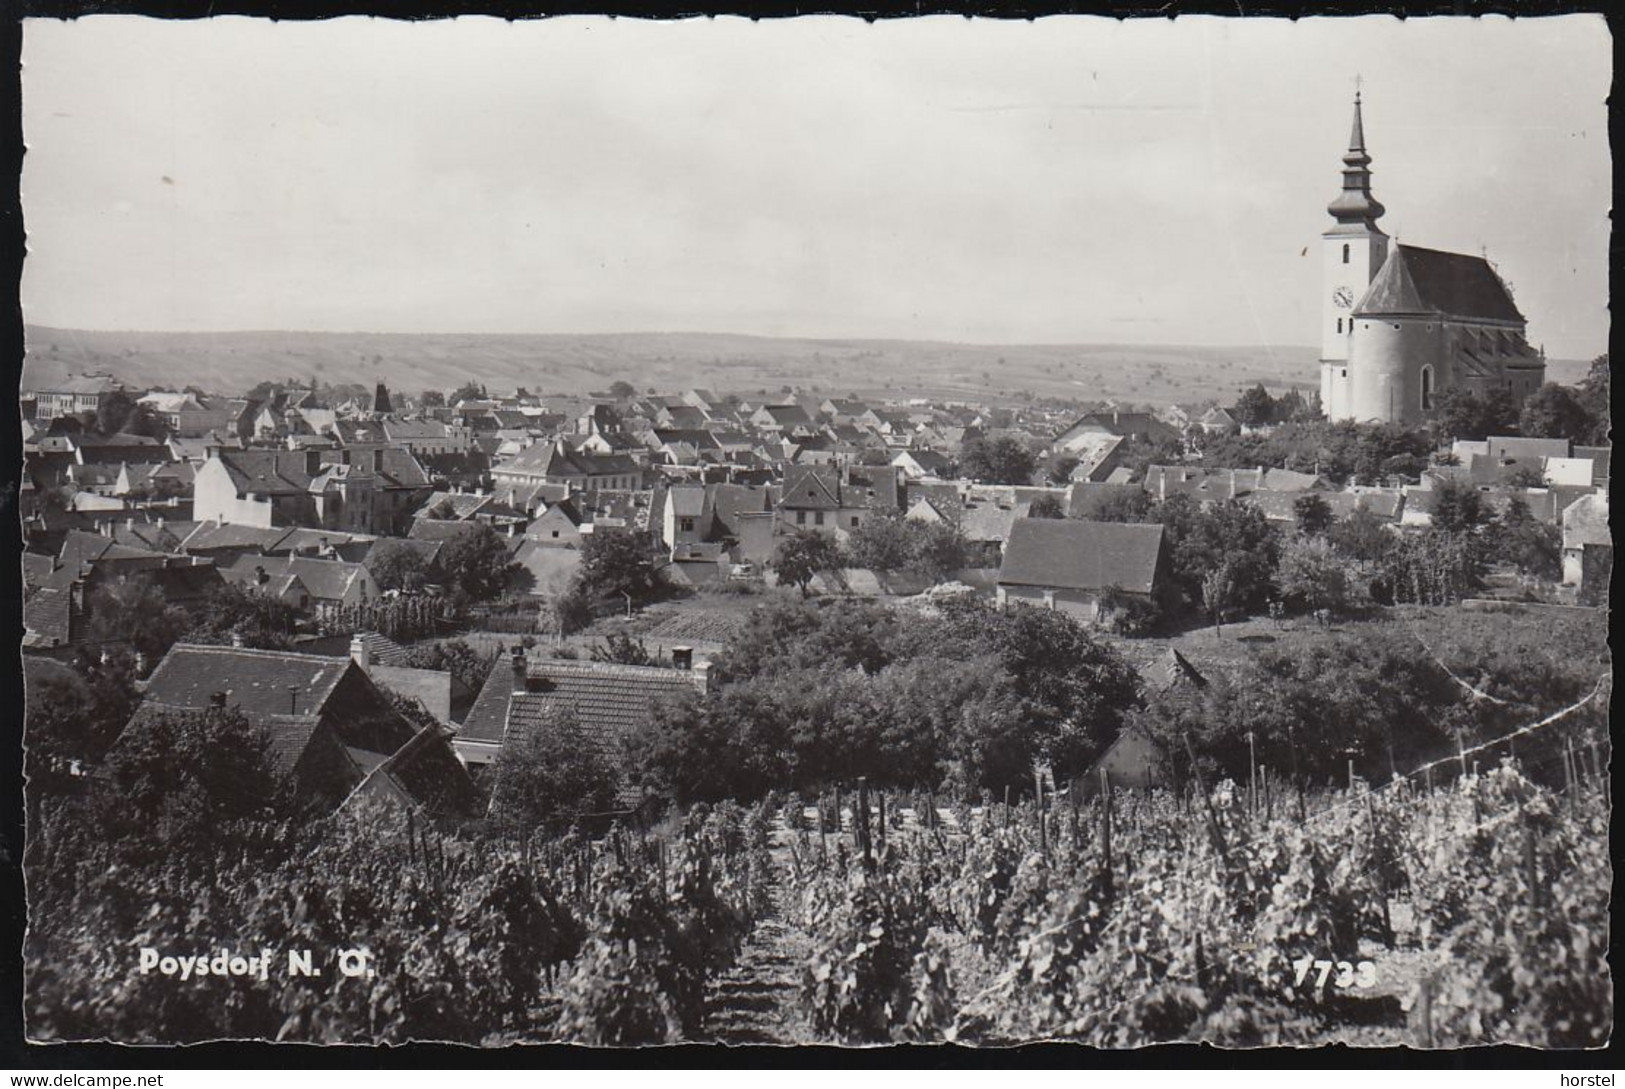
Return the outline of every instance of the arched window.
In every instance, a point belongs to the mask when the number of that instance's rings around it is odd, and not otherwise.
[[[1433,369],[1431,365],[1426,365],[1421,369],[1420,396],[1422,412],[1432,411],[1434,407],[1434,380]]]
[[[1345,243],[1342,247],[1342,263],[1346,265],[1350,263],[1350,259],[1351,253],[1349,244]]]

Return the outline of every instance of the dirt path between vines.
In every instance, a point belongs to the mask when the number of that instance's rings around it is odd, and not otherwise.
[[[728,1045],[795,1045],[815,1042],[803,1011],[799,992],[802,971],[809,953],[809,938],[795,921],[790,878],[794,835],[781,818],[774,819],[770,833],[770,851],[774,864],[775,883],[772,892],[772,907],[756,923],[733,967],[708,985],[705,1040]]]

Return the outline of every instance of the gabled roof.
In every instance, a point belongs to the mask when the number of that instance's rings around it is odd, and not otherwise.
[[[1280,492],[1300,492],[1314,489],[1324,484],[1323,478],[1315,474],[1298,472],[1282,468],[1272,468],[1266,470],[1258,485],[1261,490]]]
[[[466,535],[480,532],[484,527],[481,523],[469,521],[449,521],[425,518],[419,518],[414,521],[408,533],[408,538],[412,540],[441,542],[460,538]]]
[[[240,557],[230,565],[220,569],[222,577],[231,582],[251,586],[258,585],[261,569],[270,578],[296,577],[314,599],[330,601],[342,600],[365,569],[362,564],[303,556],[247,556]]]
[[[415,552],[423,561],[426,566],[432,566],[437,560],[444,543],[443,541],[408,538],[389,537],[376,540],[370,546],[367,554],[361,561],[364,565],[372,561],[380,546],[387,544],[389,550],[401,549]]]
[[[398,801],[432,816],[472,816],[478,811],[479,792],[448,743],[447,736],[440,727],[431,725],[423,728],[392,754],[374,763],[343,804],[350,805],[358,798],[379,796]],[[363,750],[351,750],[352,757],[366,757]]]
[[[893,459],[893,464],[899,464],[905,457],[911,459],[921,468],[929,473],[936,474],[949,468],[952,464],[952,460],[945,455],[933,450],[921,448],[912,448],[900,451]]]
[[[284,774],[292,773],[306,754],[323,736],[337,749],[343,749],[330,729],[323,726],[320,713],[256,713],[244,709],[252,725],[264,733],[269,742],[270,755],[277,771]],[[130,736],[146,724],[161,716],[194,715],[206,712],[208,707],[168,704],[149,695],[136,710],[120,739]]]
[[[1434,314],[1458,318],[1500,321],[1522,324],[1524,320],[1498,274],[1485,258],[1396,244],[1353,312],[1358,316],[1393,316]]]
[[[786,474],[780,505],[792,509],[837,510],[841,508],[841,489],[838,471],[831,467],[820,465],[793,466]]]
[[[176,643],[147,680],[146,700],[171,708],[198,710],[209,708],[214,692],[225,692],[227,705],[240,707],[246,715],[309,716],[319,714],[346,671],[353,666],[350,660],[282,651]]]
[[[1000,584],[1101,591],[1111,585],[1136,593],[1152,593],[1162,548],[1164,529],[1161,525],[1122,524],[1066,519],[1022,519],[1013,524],[1005,550],[998,580]]]
[[[1516,436],[1492,436],[1486,440],[1488,456],[1493,459],[1510,461],[1538,466],[1544,457],[1570,457],[1570,440],[1562,438],[1536,438]]]
[[[673,514],[680,517],[699,517],[704,513],[706,490],[704,486],[680,485],[671,487],[667,492],[667,501]]]
[[[624,763],[623,740],[649,720],[657,704],[696,692],[696,674],[674,669],[532,658],[526,661],[526,691],[514,694],[513,672],[505,662],[497,663],[458,734],[457,739],[507,744],[517,741],[560,711],[584,739],[619,767]]]
[[[778,426],[791,426],[812,424],[812,419],[800,404],[788,404],[786,405],[766,405],[761,407],[755,415],[765,414]]]
[[[451,521],[460,521],[468,519],[493,499],[488,495],[435,491],[419,506],[415,516],[420,518],[432,516],[432,520]],[[443,506],[449,509],[450,514],[442,513]]]

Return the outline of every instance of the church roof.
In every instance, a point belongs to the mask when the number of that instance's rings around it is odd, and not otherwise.
[[[1357,316],[1378,316],[1435,314],[1459,318],[1520,323],[1525,322],[1501,279],[1485,258],[1396,244],[1355,310]]]

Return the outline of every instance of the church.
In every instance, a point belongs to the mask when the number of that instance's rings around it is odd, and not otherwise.
[[[1422,248],[1393,242],[1376,224],[1386,209],[1371,195],[1371,159],[1365,148],[1360,95],[1356,93],[1349,149],[1344,156],[1342,191],[1327,209],[1337,223],[1323,234],[1321,401],[1327,419],[1416,425],[1429,418],[1443,392],[1462,387],[1481,395],[1500,387],[1518,402],[1544,383],[1545,359],[1525,339],[1525,321],[1505,284],[1486,258]]]

